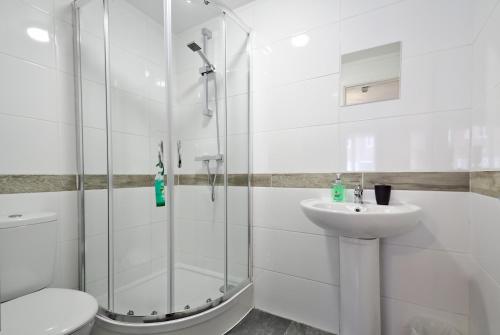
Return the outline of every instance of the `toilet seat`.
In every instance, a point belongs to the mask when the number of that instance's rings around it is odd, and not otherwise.
[[[1,317],[2,335],[23,335],[27,334],[34,335],[62,335],[71,334],[75,332],[80,328],[93,321],[98,309],[97,301],[88,294],[80,291],[65,289],[47,288],[9,301],[1,304]]]

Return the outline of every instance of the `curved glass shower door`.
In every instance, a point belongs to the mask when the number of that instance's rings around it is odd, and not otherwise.
[[[168,277],[167,258],[171,243],[167,234],[168,230],[167,209],[164,202],[157,199],[156,186],[158,178],[165,184],[166,161],[165,148],[167,141],[165,63],[164,41],[163,4],[161,0],[149,0],[147,6],[143,7],[144,1],[126,0],[110,0],[108,12],[109,50],[110,55],[109,70],[112,143],[113,191],[113,251],[113,273],[111,285],[114,289],[114,313],[144,316],[169,313],[168,300]]]
[[[176,153],[174,170],[177,177],[174,199],[174,262],[175,266],[174,295],[174,309],[178,311],[205,304],[235,292],[249,277],[249,78],[249,33],[224,11],[215,6],[207,6],[203,1],[187,3],[182,0],[174,0],[172,13],[173,47],[173,111],[171,115],[172,133],[171,150]]]
[[[79,179],[81,218],[80,233],[81,287],[96,297],[105,316],[130,322],[162,321],[195,313],[212,307],[229,297],[249,281],[249,254],[250,236],[248,212],[249,200],[249,33],[228,10],[203,1],[165,0],[76,0],[75,5],[75,64],[78,99]],[[164,6],[171,6],[168,11],[170,19],[165,20]]]
[[[225,236],[225,213],[226,199],[224,174],[226,153],[225,142],[225,106],[224,102],[225,82],[224,21],[220,10],[212,6],[208,7],[202,2],[192,2],[188,8],[192,15],[201,19],[179,20],[187,6],[186,1],[174,0],[172,16],[173,44],[173,76],[172,151],[176,153],[177,157],[174,169],[178,182],[175,188],[174,201],[174,263],[175,269],[174,292],[174,310],[179,311],[203,305],[220,297],[224,294]]]
[[[81,71],[81,122],[83,151],[82,164],[84,184],[85,218],[85,289],[97,297],[102,307],[115,313],[127,315],[154,315],[168,313],[167,253],[170,244],[168,236],[167,207],[156,205],[154,184],[160,152],[163,160],[165,155],[161,150],[167,143],[164,35],[162,15],[153,17],[137,5],[136,1],[118,0],[91,0],[79,9],[79,47]],[[147,1],[151,7],[163,11],[163,0]]]

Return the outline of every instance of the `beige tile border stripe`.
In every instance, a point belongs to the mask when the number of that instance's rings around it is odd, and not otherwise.
[[[470,176],[471,188],[471,192],[472,192],[496,198],[500,198],[500,171],[478,171],[476,172],[471,172]]]
[[[469,172],[399,172],[395,173],[367,173],[363,174],[363,186],[367,189],[373,189],[374,184],[390,184],[396,190],[414,190],[437,191],[443,191],[466,192],[470,191],[470,176]]]
[[[484,172],[428,172],[342,173],[342,179],[347,188],[352,188],[358,184],[362,184],[364,188],[369,189],[376,183],[391,184],[397,190],[449,191],[460,192],[475,192],[496,197],[500,196],[500,171]],[[47,192],[70,191],[76,190],[76,176],[72,175],[0,175],[0,194]],[[291,174],[255,174],[250,176],[250,185],[254,187],[302,188],[329,188],[331,183],[335,180],[336,173],[295,173]],[[114,187],[119,188],[150,187],[154,185],[154,175],[114,175]],[[208,185],[208,177],[204,174],[175,175],[175,185]],[[106,189],[107,185],[107,179],[105,175],[86,175],[85,180],[85,189],[90,190]],[[249,177],[244,174],[230,174],[228,178],[230,186],[246,186],[249,182]],[[224,183],[223,175],[218,174],[216,184],[220,186]]]
[[[252,186],[287,188],[329,188],[332,182],[334,182],[336,178],[336,173],[308,173],[304,174],[298,173],[293,174],[281,174],[259,175],[254,175],[254,179],[257,183],[252,184]],[[344,173],[340,175],[345,187],[352,188],[356,185],[362,183],[362,173]]]
[[[77,191],[76,179],[76,175],[0,175],[0,194],[33,193],[49,192],[72,191]],[[150,175],[113,175],[114,188],[127,188],[150,187],[154,186],[154,176]],[[191,175],[175,175],[175,185],[208,185],[208,177],[204,174],[193,174]],[[107,175],[86,175],[84,181],[85,190],[99,190],[107,188]],[[243,174],[233,174],[228,176],[229,186],[247,186],[249,177]],[[224,176],[221,174],[217,174],[216,185],[221,186],[224,182]],[[166,176],[164,181],[167,182]]]
[[[32,193],[45,192],[51,192],[72,191],[76,190],[76,175],[0,175],[0,194]]]
[[[115,188],[125,188],[148,187],[154,185],[154,176],[150,175],[113,175],[113,183]],[[84,179],[84,186],[86,190],[90,190],[107,189],[107,175],[86,175]]]
[[[391,184],[395,190],[447,191],[464,192],[468,192],[470,188],[469,183],[469,172],[399,172],[377,173],[367,172],[369,173],[341,173],[341,178],[344,184],[348,188],[352,188],[356,185],[362,185],[366,189],[373,189],[374,184]],[[336,178],[336,173],[314,173],[302,174],[298,173],[296,174],[258,174],[252,176],[252,186],[257,187],[277,187],[300,188],[329,188],[331,184]]]

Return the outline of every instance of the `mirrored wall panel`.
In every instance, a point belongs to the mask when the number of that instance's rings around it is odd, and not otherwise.
[[[346,106],[381,101],[398,99],[400,95],[401,52],[401,43],[398,42],[389,44],[342,55],[341,60],[341,105]]]

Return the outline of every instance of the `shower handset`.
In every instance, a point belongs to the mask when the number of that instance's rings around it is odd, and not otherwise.
[[[209,107],[209,81],[214,79],[214,86],[217,91],[217,84],[215,80],[215,67],[209,59],[206,54],[207,45],[207,41],[212,38],[212,32],[206,28],[202,28],[203,42],[203,47],[194,41],[187,44],[188,48],[199,55],[203,61],[203,65],[200,69],[200,73],[203,78],[204,76],[204,104],[202,112],[204,116],[213,117],[213,111]],[[217,96],[215,98],[217,101]]]
[[[204,105],[202,110],[202,114],[209,117],[213,117],[214,111],[209,108],[209,80],[213,80],[214,88],[215,117],[217,136],[217,155],[206,155],[195,157],[195,161],[202,161],[204,165],[206,163],[208,183],[211,189],[211,201],[215,203],[215,187],[217,179],[217,171],[220,163],[224,162],[224,157],[221,153],[220,146],[219,119],[218,110],[218,104],[217,83],[215,75],[215,67],[206,54],[208,40],[212,39],[212,33],[208,28],[203,28],[201,32],[203,44],[201,46],[194,41],[187,44],[188,48],[199,55],[203,62],[203,65],[200,71],[201,76],[204,77]],[[216,165],[215,170],[212,172],[210,168],[210,161],[215,161]],[[178,141],[178,152],[180,152],[180,146]]]
[[[182,166],[182,155],[181,148],[182,150],[181,140],[178,140],[177,142],[177,146],[178,162],[178,168],[181,168]]]
[[[161,167],[165,166],[164,165],[163,160],[164,147],[163,149],[163,141],[160,141],[158,148],[158,160]]]

